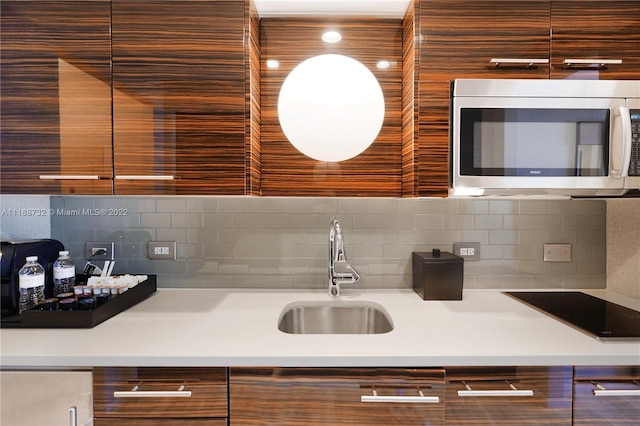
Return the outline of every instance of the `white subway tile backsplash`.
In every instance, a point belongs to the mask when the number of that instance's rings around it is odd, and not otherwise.
[[[171,226],[171,213],[142,213],[141,216],[141,226],[148,228],[167,228]]]
[[[171,213],[171,228],[201,228],[203,224],[202,213]]]
[[[159,197],[139,196],[123,197],[53,196],[50,203],[52,207],[64,209],[125,208],[128,215],[115,218],[51,216],[51,235],[77,251],[75,257],[80,258],[84,241],[115,241],[119,272],[158,273],[160,286],[205,287],[323,288],[327,286],[327,264],[328,226],[332,217],[339,219],[343,228],[348,258],[362,276],[358,288],[412,288],[411,252],[438,249],[451,252],[455,241],[478,241],[481,245],[481,260],[465,262],[465,287],[473,288],[602,288],[606,279],[606,202],[597,200],[396,199],[380,198],[323,198],[214,196]],[[146,243],[153,240],[178,241],[177,259],[171,262],[146,259]],[[544,243],[568,243],[572,245],[573,261],[564,263],[542,261],[542,248]]]
[[[367,213],[383,213],[398,214],[398,200],[389,198],[375,198],[373,199],[368,199],[367,206]]]
[[[177,212],[186,212],[186,200],[182,198],[176,197],[169,198],[161,198],[156,201],[156,212],[168,212],[172,213]]]

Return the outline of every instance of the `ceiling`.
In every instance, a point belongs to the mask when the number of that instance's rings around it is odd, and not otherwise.
[[[258,14],[262,17],[303,16],[307,16],[311,15],[316,16],[326,15],[339,16],[371,16],[387,18],[402,18],[412,0],[254,0]]]

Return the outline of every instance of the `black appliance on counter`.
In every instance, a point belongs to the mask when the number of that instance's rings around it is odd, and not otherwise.
[[[503,293],[583,332],[603,342],[626,341],[640,341],[640,312],[578,291],[515,291]]]
[[[25,264],[27,256],[38,256],[38,262],[45,268],[45,296],[50,297],[53,291],[53,286],[52,265],[59,256],[59,251],[65,250],[63,244],[59,241],[52,239],[37,239],[39,240],[15,241],[4,241],[0,242],[1,287],[0,286],[1,304],[1,317],[3,322],[12,320],[19,321],[19,312],[18,308],[19,292],[19,270]]]

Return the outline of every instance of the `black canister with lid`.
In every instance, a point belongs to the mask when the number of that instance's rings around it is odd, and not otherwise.
[[[412,252],[413,281],[413,290],[425,300],[462,300],[463,281],[464,273],[464,259],[449,252],[440,251],[439,249],[435,249],[431,252]]]

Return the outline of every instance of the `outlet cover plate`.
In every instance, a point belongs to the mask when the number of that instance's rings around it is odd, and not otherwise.
[[[479,261],[480,259],[480,242],[455,242],[454,245],[454,254],[462,257],[466,260]]]
[[[100,260],[114,260],[114,242],[101,242],[85,242],[85,259]],[[92,255],[99,249],[103,249],[107,250],[107,253],[102,255]]]
[[[176,259],[176,241],[166,242],[148,241],[148,255],[149,259],[165,259],[172,260]]]
[[[566,243],[558,244],[544,244],[544,262],[571,262],[571,244]]]

